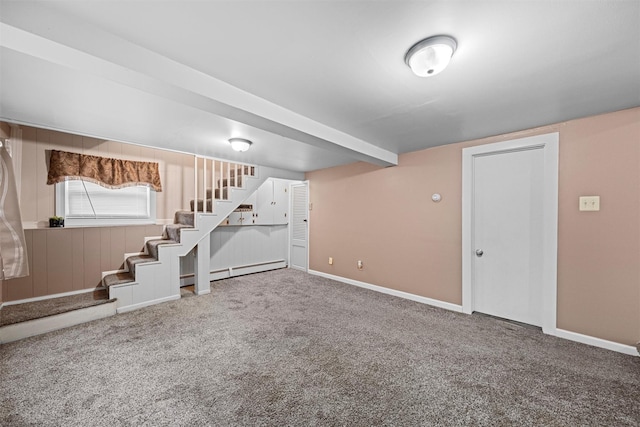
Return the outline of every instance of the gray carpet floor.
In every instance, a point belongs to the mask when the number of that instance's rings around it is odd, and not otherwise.
[[[310,425],[331,426],[527,425],[544,426],[638,426],[640,419],[640,359],[544,335],[538,330],[484,316],[458,314],[287,269],[213,282],[211,295],[182,299],[0,346],[0,426],[218,426],[239,425],[262,426]]]

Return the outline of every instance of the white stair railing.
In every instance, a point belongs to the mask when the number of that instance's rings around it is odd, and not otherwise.
[[[224,200],[229,200],[230,194],[232,188],[244,188],[246,185],[246,177],[251,177],[255,176],[256,166],[244,163],[230,162],[224,160],[202,156],[194,156],[194,213],[215,213],[215,201]],[[207,190],[211,191],[211,203],[209,208],[207,201]],[[202,209],[199,209],[199,202],[202,201]],[[194,216],[194,226],[197,219],[197,215]]]

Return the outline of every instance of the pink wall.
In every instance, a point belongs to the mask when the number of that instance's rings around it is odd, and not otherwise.
[[[461,305],[461,169],[462,149],[466,147],[551,132],[560,132],[558,296],[558,328],[630,345],[640,341],[640,108],[636,108],[505,135],[443,146],[401,155],[397,167],[381,168],[362,163],[315,171],[307,174],[313,208],[310,214],[310,269]],[[594,213],[578,212],[579,195],[597,195],[601,197],[602,211]],[[433,203],[429,197],[436,192],[443,195],[441,203]],[[355,267],[360,258],[366,267],[360,271]],[[328,265],[328,257],[334,257],[334,265]]]
[[[631,345],[640,341],[640,108],[571,121],[561,127],[559,185],[558,304],[558,324],[560,328]],[[578,196],[600,195],[600,212],[578,212]]]

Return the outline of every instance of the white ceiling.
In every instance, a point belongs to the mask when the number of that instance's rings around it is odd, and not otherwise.
[[[116,140],[303,171],[363,160],[383,165],[394,164],[399,153],[544,125],[640,105],[640,1],[514,1],[198,1],[0,1],[0,119]],[[414,76],[404,62],[405,51],[421,38],[444,33],[456,38],[459,46],[447,70],[428,79]],[[252,139],[255,145],[247,153],[233,154],[225,140],[233,136]]]

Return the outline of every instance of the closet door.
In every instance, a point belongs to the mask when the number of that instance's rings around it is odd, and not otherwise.
[[[308,183],[296,184],[291,185],[292,197],[292,220],[290,226],[291,240],[291,254],[290,267],[301,270],[307,271],[308,267]]]

